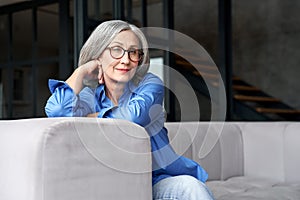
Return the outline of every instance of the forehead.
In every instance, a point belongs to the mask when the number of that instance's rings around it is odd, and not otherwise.
[[[139,40],[135,33],[133,31],[129,30],[124,30],[126,31],[122,31],[116,35],[116,36],[111,43],[112,44],[114,43],[125,46],[139,46]]]

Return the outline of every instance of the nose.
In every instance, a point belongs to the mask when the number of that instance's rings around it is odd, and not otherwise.
[[[126,51],[121,59],[120,63],[125,64],[129,64],[130,62],[129,55],[128,51],[127,53]]]

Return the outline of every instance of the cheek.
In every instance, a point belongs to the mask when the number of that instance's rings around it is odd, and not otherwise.
[[[135,67],[131,70],[131,78],[136,74],[137,70],[137,66]]]
[[[133,67],[135,71],[136,71],[139,65],[139,63],[133,63],[132,65],[132,69]]]
[[[102,67],[103,73],[108,73],[112,71],[113,70],[113,66],[110,65],[112,61],[110,62],[107,60],[106,60],[102,62]]]
[[[103,63],[102,65],[102,69],[103,73],[107,73],[109,68],[107,64],[108,63]]]
[[[104,51],[100,58],[102,66],[103,73],[104,73],[108,71],[112,69],[109,69],[113,67],[110,67],[110,65],[114,60],[114,58],[113,60],[107,51]]]

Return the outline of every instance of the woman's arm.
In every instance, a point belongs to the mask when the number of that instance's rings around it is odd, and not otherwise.
[[[54,80],[49,80],[49,87],[52,94],[48,100],[45,107],[45,111],[48,117],[78,116],[86,116],[90,113],[95,113],[95,102],[94,91],[88,87],[84,87],[83,83],[83,79],[98,79],[103,81],[102,76],[102,70],[99,64],[99,60],[93,60],[77,68],[73,73],[66,81],[66,82]],[[96,74],[95,71],[99,71],[98,78]]]
[[[117,106],[110,109],[103,113],[99,113],[98,117],[111,118],[116,118],[125,119],[131,121],[140,125],[146,128],[148,126],[154,121],[159,118],[164,116],[162,105],[164,94],[164,88],[163,84],[159,78],[153,75],[148,75],[146,80],[142,81],[138,87],[133,93],[129,101],[126,105]]]
[[[92,60],[81,66],[76,69],[73,73],[66,81],[66,82],[73,90],[76,95],[80,93],[80,91],[84,88],[83,81],[85,79],[94,80],[92,79],[97,80],[99,77],[100,79],[98,80],[102,80],[102,70],[101,66],[100,61],[96,60]]]
[[[49,98],[46,104],[45,108],[45,112],[48,117],[61,117],[86,116],[90,113],[95,112],[95,101],[94,91],[90,88],[86,87],[81,91],[79,95],[76,95],[73,91],[66,82],[49,79],[49,87],[52,94]]]

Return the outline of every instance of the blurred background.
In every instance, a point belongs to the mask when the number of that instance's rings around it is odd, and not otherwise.
[[[300,58],[299,54],[300,44],[300,1],[294,0],[267,0],[263,1],[255,0],[184,0],[114,0],[110,1],[100,0],[34,0],[30,1],[12,0],[0,0],[0,119],[17,119],[22,118],[45,117],[44,108],[46,102],[50,95],[48,88],[48,78],[65,80],[77,66],[78,55],[82,45],[96,26],[103,21],[111,19],[122,19],[135,24],[140,27],[161,27],[173,29],[187,35],[202,45],[214,62],[197,57],[197,53],[187,49],[180,49],[184,56],[180,56],[169,52],[154,50],[150,52],[152,63],[165,64],[170,66],[182,74],[187,79],[194,90],[199,102],[200,117],[196,114],[194,106],[188,107],[190,115],[183,120],[197,121],[201,120],[205,121],[212,120],[212,112],[222,112],[221,106],[225,105],[216,103],[216,110],[212,110],[213,101],[207,88],[218,88],[221,80],[226,90],[226,100],[225,104],[227,111],[224,120],[221,113],[214,120],[239,121],[298,121],[300,117],[300,66]],[[175,93],[179,92],[183,93],[184,82],[173,78],[169,71],[155,70],[163,79],[176,88],[177,92],[166,90],[165,107],[168,121],[181,121],[181,106]],[[197,63],[196,67],[187,61],[187,57]],[[220,72],[222,79],[217,76]],[[217,73],[214,64],[218,67]]]

